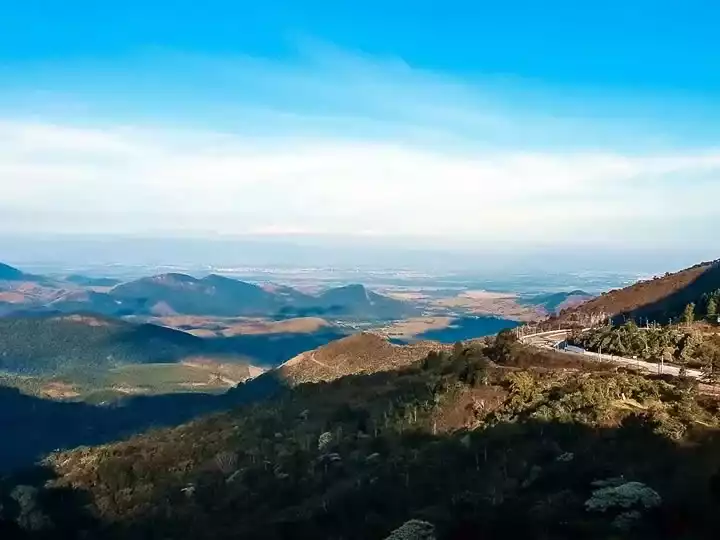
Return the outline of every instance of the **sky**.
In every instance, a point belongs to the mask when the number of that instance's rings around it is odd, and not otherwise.
[[[716,37],[720,6],[716,1],[473,1],[279,0],[249,1],[127,0],[121,2],[28,0],[5,3],[0,11],[0,235],[76,234],[192,237],[329,238],[402,245],[451,245],[473,250],[575,246],[676,251],[686,249],[718,256],[717,218],[720,210],[720,42]]]

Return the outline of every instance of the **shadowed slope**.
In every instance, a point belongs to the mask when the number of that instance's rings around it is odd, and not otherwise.
[[[271,293],[258,286],[213,274],[199,280],[189,275],[170,273],[141,279],[116,286],[110,293],[113,297],[126,300],[135,299],[145,299],[149,309],[166,311],[162,315],[175,314],[189,314],[223,316],[260,315],[275,312],[279,307],[278,299]]]
[[[25,274],[21,271],[13,267],[6,264],[0,263],[0,281],[17,281],[25,279]]]
[[[55,375],[74,371],[85,372],[128,364],[140,364],[164,362],[176,362],[189,357],[208,353],[210,349],[206,341],[184,332],[149,324],[135,324],[116,319],[89,314],[85,315],[47,315],[0,318],[0,368],[15,373],[42,375]]]
[[[708,262],[674,273],[669,273],[662,277],[640,282],[625,288],[608,292],[577,307],[562,312],[557,319],[562,323],[577,322],[583,325],[592,322],[593,318],[604,315],[621,320],[625,318],[647,319],[666,324],[669,319],[678,317],[688,303],[699,301],[704,294],[720,289],[720,261]]]
[[[409,303],[383,296],[366,289],[363,285],[354,284],[346,286],[327,290],[317,298],[318,305],[330,313],[340,316],[345,316],[361,318],[399,319],[419,314],[418,310]]]

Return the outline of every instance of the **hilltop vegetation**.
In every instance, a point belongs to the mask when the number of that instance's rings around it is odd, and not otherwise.
[[[29,476],[7,479],[4,492],[31,494],[25,509],[16,507],[4,517],[19,527],[31,523],[59,534],[80,529],[93,538],[307,538],[382,539],[398,528],[434,530],[437,538],[628,538],[639,539],[714,538],[720,519],[714,509],[720,501],[719,443],[713,432],[718,426],[717,402],[701,397],[690,383],[673,383],[607,370],[603,365],[569,363],[562,355],[524,349],[507,333],[470,347],[456,346],[452,353],[433,353],[407,368],[282,389],[273,399],[171,429],[152,432],[120,443],[59,453],[47,462],[47,473],[57,478],[36,493]]]
[[[407,366],[423,358],[430,352],[440,349],[441,345],[427,342],[401,346],[392,344],[386,339],[370,333],[360,333],[333,342],[316,350],[304,352],[281,365],[273,376],[279,376],[293,385],[308,382],[329,381],[343,376],[392,370]]]

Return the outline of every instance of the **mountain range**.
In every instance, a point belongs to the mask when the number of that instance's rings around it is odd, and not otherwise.
[[[86,312],[112,316],[142,316],[195,315],[219,317],[231,317],[252,316],[285,318],[312,315],[356,319],[398,319],[417,314],[418,310],[409,303],[377,294],[358,284],[327,290],[316,296],[303,293],[286,286],[261,286],[214,274],[200,278],[178,273],[170,273],[147,277],[124,283],[117,283],[113,280],[72,275],[66,278],[52,279],[29,275],[8,265],[1,265],[0,270],[0,308],[5,314],[15,310],[66,313]]]

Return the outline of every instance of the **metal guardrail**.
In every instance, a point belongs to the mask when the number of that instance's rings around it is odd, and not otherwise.
[[[592,351],[585,350],[581,353],[571,350],[558,349],[557,344],[562,343],[563,340],[553,346],[554,349],[565,354],[578,355],[636,368],[644,371],[661,373],[668,373],[676,376],[680,375],[681,370],[685,372],[686,376],[698,379],[701,379],[704,375],[701,371],[693,369],[683,368],[682,366],[666,362],[650,362],[638,359],[604,354]],[[560,329],[558,330],[546,331],[519,337],[520,342],[525,342],[526,339],[531,338],[562,333],[569,333],[573,329]],[[580,331],[585,332],[593,328],[585,328]]]

